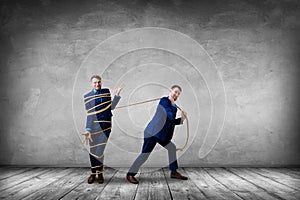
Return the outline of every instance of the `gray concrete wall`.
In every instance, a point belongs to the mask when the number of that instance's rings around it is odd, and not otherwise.
[[[88,156],[86,148],[81,143],[79,134],[84,131],[85,115],[81,95],[90,90],[89,77],[96,72],[103,76],[103,86],[112,89],[123,82],[126,86],[123,91],[120,105],[167,95],[169,85],[179,83],[184,88],[178,103],[188,112],[190,127],[190,139],[187,149],[178,153],[181,166],[231,166],[242,165],[253,166],[262,165],[267,166],[300,165],[299,102],[299,89],[300,17],[300,1],[287,0],[283,1],[268,0],[260,1],[236,0],[216,1],[147,1],[143,0],[127,1],[60,1],[42,0],[29,2],[17,1],[1,1],[0,65],[1,75],[1,118],[0,165],[49,165],[68,166],[75,165],[88,166]],[[106,150],[105,162],[111,166],[129,166],[141,148],[144,128],[154,112],[156,103],[114,111],[113,131]],[[147,165],[158,166],[166,164],[167,154],[161,147],[157,146]],[[176,129],[174,141],[178,146],[183,146],[185,138],[185,125]],[[109,36],[135,29],[123,39],[120,34],[108,41]],[[156,35],[151,28],[142,33],[137,28],[160,27]],[[198,42],[203,48],[196,49],[194,42]],[[137,49],[142,44],[144,48]]]

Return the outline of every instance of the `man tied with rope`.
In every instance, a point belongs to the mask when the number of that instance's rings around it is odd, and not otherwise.
[[[141,154],[139,155],[130,168],[126,176],[126,178],[130,183],[137,184],[140,182],[134,177],[137,173],[142,164],[146,161],[157,143],[158,143],[162,146],[168,150],[169,162],[169,168],[171,172],[170,177],[176,179],[187,180],[188,178],[184,176],[177,172],[178,166],[176,155],[176,148],[175,144],[171,142],[175,126],[176,125],[183,124],[183,122],[187,117],[187,113],[180,109],[182,112],[182,117],[176,119],[176,114],[178,106],[175,103],[181,92],[181,87],[177,85],[173,85],[170,90],[169,96],[161,98],[156,110],[156,112],[152,119],[149,123],[144,131],[144,141]]]
[[[85,136],[83,143],[90,144],[90,151],[89,153],[92,173],[90,175],[88,179],[88,184],[94,183],[96,175],[98,175],[98,183],[102,184],[104,181],[103,175],[104,169],[103,163],[104,159],[104,150],[111,131],[111,123],[112,115],[111,111],[115,108],[119,101],[121,97],[119,96],[122,89],[121,87],[116,89],[116,94],[111,102],[111,95],[109,89],[105,88],[101,88],[102,84],[100,76],[94,74],[91,79],[93,90],[86,94],[84,96],[85,107],[87,111],[86,132],[81,135]]]

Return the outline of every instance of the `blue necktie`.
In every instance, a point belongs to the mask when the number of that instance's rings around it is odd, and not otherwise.
[[[101,94],[100,91],[101,90],[96,90],[96,95]],[[102,98],[100,96],[99,101],[100,99],[100,103],[102,103]]]

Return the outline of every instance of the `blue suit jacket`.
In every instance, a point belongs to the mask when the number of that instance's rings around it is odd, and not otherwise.
[[[177,107],[172,105],[170,99],[169,101],[168,97],[164,97],[162,98],[161,98],[156,110],[156,111],[152,119],[148,124],[144,132],[144,134],[145,138],[153,136],[157,138],[162,141],[169,141],[172,139],[174,131],[175,125],[183,124],[181,118],[176,118]]]
[[[105,129],[111,127],[111,123],[101,122],[93,122],[103,120],[107,121],[111,121],[112,114],[111,110],[113,110],[117,104],[121,97],[117,95],[115,95],[113,101],[109,102],[111,99],[111,97],[103,97],[95,99],[90,101],[96,94],[95,94],[94,90],[93,90],[88,93],[84,95],[85,101],[84,99],[86,111],[87,109],[89,114],[90,113],[97,111],[106,107],[111,103],[111,106],[106,110],[100,113],[95,114],[87,116],[86,125],[86,130],[88,130],[92,132],[94,132]],[[104,94],[108,93],[110,96],[110,92],[109,89],[105,88],[101,89],[100,89],[98,94]],[[96,105],[97,107],[93,109]],[[102,104],[104,105],[99,105]]]

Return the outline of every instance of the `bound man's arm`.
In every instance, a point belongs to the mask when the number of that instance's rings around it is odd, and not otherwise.
[[[114,97],[112,101],[111,108],[111,110],[114,110],[118,103],[121,97],[122,96],[116,95],[114,95]]]
[[[92,143],[93,141],[91,137],[91,129],[93,121],[93,119],[94,115],[89,115],[87,116],[86,125],[86,132],[81,135],[84,135],[85,137],[82,142],[83,143],[84,143],[88,144],[90,140]],[[87,111],[90,107],[90,104],[85,102],[85,108]]]
[[[94,115],[87,115],[86,120],[85,130],[90,131],[91,131],[92,126],[94,119]],[[91,104],[88,102],[86,102],[90,99],[86,99],[84,100],[85,110],[87,111],[91,108]],[[84,98],[88,97],[89,96],[84,96]]]
[[[86,126],[86,131],[91,131],[91,129],[93,122],[94,115],[87,115]],[[85,106],[86,112],[90,107],[89,103],[85,103]]]
[[[111,110],[114,110],[118,103],[120,99],[121,98],[120,93],[122,89],[121,87],[120,87],[116,89],[116,93],[112,101],[111,106]]]

